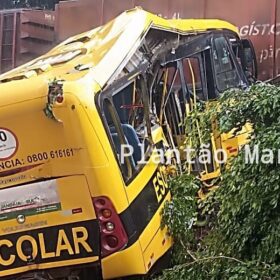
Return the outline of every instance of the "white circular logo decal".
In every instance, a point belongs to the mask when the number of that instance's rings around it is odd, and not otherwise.
[[[13,156],[17,150],[18,146],[18,142],[15,135],[9,130],[8,129],[0,128],[0,160],[7,159]]]

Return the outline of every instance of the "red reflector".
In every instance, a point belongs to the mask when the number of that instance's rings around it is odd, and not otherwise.
[[[105,205],[106,203],[107,202],[103,199],[102,198],[98,199],[95,199],[94,201],[94,205],[97,207],[101,207]]]
[[[108,197],[104,197],[93,198],[93,202],[97,218],[98,218],[101,238],[101,253],[102,257],[105,257],[116,252],[122,250],[126,246],[128,242],[128,238],[125,230],[121,220],[114,206]]]
[[[57,96],[56,101],[58,103],[62,103],[64,99],[62,95],[58,95],[60,96]]]
[[[106,218],[107,218],[111,217],[112,213],[111,210],[107,209],[103,209],[105,210],[102,210],[102,216]]]

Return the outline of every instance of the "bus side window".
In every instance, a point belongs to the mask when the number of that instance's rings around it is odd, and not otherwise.
[[[133,164],[131,160],[131,158],[123,158],[121,157],[122,149],[122,145],[126,145],[127,141],[124,135],[118,119],[118,117],[110,100],[106,98],[103,103],[103,110],[105,118],[106,121],[108,126],[111,139],[115,153],[123,174],[125,178],[129,178],[132,176],[133,170]]]
[[[230,88],[239,87],[241,82],[236,68],[233,61],[226,39],[222,35],[213,39],[213,56],[214,66],[216,77],[217,88],[220,93]]]
[[[104,99],[103,110],[108,127],[111,139],[119,164],[126,179],[130,179],[141,166],[141,160],[147,158],[148,154],[148,148],[151,147],[151,134],[150,127],[147,123],[149,120],[148,111],[143,98],[144,93],[140,83],[141,79],[136,79],[131,82],[120,90],[113,93],[109,99]],[[128,155],[131,151],[132,155]]]
[[[150,127],[147,123],[149,118],[145,109],[145,103],[143,97],[144,93],[142,87],[141,89],[140,80],[137,79],[118,92],[113,95],[113,102],[120,120],[123,131],[127,139],[129,145],[131,145],[134,151],[133,154],[133,158],[135,162],[135,166],[137,166],[139,161],[141,161],[142,154],[142,150],[146,152],[150,142],[149,135],[152,133],[149,133],[149,127]]]

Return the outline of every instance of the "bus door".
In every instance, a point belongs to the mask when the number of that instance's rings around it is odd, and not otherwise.
[[[163,102],[166,106],[163,108],[159,108],[160,115],[164,109],[166,119],[164,123],[169,125],[172,132],[171,137],[176,147],[184,146],[191,149],[195,148],[196,144],[187,136],[197,134],[198,146],[208,145],[212,154],[211,159],[207,160],[207,163],[199,163],[196,156],[193,163],[187,163],[185,167],[187,168],[188,172],[194,172],[200,175],[207,180],[218,176],[220,167],[214,159],[214,151],[221,147],[219,135],[214,133],[214,129],[215,123],[213,123],[211,140],[210,143],[203,143],[202,136],[202,129],[205,129],[198,119],[193,121],[190,113],[199,107],[204,108],[209,100],[215,100],[219,95],[219,87],[217,87],[217,75],[223,75],[225,70],[219,70],[218,67],[222,58],[220,57],[213,61],[213,56],[217,58],[217,50],[212,47],[212,34],[205,34],[193,37],[189,44],[181,45],[174,54],[170,54],[162,70],[165,74],[161,81],[163,89],[162,94],[159,93],[165,101]],[[237,71],[235,72],[235,64],[232,65],[232,77],[229,77],[221,89],[228,88],[233,84],[238,86],[240,81]],[[183,151],[183,160],[188,159],[190,155]],[[218,76],[220,84],[226,78]],[[164,88],[168,88],[168,95],[164,94]],[[163,78],[167,75],[171,76],[169,79]],[[224,58],[222,65],[227,62]],[[218,74],[213,74],[216,70]],[[233,83],[238,80],[237,84]],[[224,74],[229,76],[229,73]]]

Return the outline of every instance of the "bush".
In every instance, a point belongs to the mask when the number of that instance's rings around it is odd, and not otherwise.
[[[163,221],[168,227],[176,242],[174,257],[174,261],[177,265],[172,269],[166,271],[158,278],[162,280],[183,279],[232,279],[279,279],[280,269],[280,169],[278,162],[278,151],[280,147],[280,88],[267,84],[258,84],[245,91],[239,90],[231,90],[225,93],[218,103],[210,105],[202,114],[201,119],[217,119],[220,131],[227,132],[234,129],[238,132],[244,124],[250,122],[253,127],[249,146],[252,150],[256,146],[260,150],[271,149],[275,159],[246,165],[246,157],[245,148],[243,147],[237,157],[232,160],[230,168],[224,171],[221,178],[218,190],[207,198],[203,204],[197,202],[196,193],[199,186],[197,179],[186,175],[172,180],[171,185],[173,196],[172,202],[166,204],[163,214]],[[201,215],[206,225],[200,223]]]

